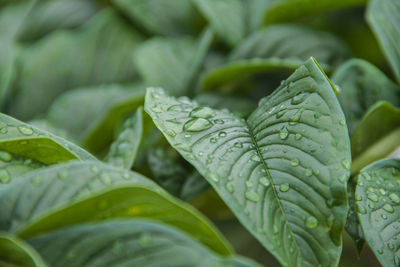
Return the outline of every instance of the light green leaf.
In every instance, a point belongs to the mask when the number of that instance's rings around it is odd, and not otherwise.
[[[382,101],[372,106],[364,116],[359,125],[356,129],[351,139],[353,162],[351,169],[351,174],[353,175],[358,173],[361,169],[375,161],[386,157],[400,146],[400,109],[393,106],[390,103]]]
[[[169,266],[213,266],[240,267],[260,266],[249,260],[222,257],[198,243],[190,236],[170,226],[150,221],[149,220],[121,220],[91,224],[85,224],[67,228],[30,240],[30,242],[52,266],[98,267],[105,266],[152,266],[156,267]]]
[[[290,59],[295,58],[304,61],[312,56],[318,60],[324,68],[337,65],[352,55],[345,43],[330,33],[309,28],[308,27],[294,24],[282,24],[265,27],[255,32],[238,45],[231,54],[230,60],[234,60],[258,58],[266,58],[277,57],[283,59]],[[296,42],[290,41],[295,39]]]
[[[2,207],[0,214],[0,229],[16,233],[23,238],[34,236],[55,229],[82,222],[103,220],[115,217],[130,217],[134,216],[160,220],[191,234],[196,238],[214,250],[224,255],[230,254],[231,250],[217,230],[211,225],[205,217],[188,205],[172,197],[150,180],[136,173],[99,163],[86,161],[87,162],[73,162],[61,164],[31,172],[11,182],[6,190],[0,191],[0,200]]]
[[[236,45],[246,34],[246,4],[240,0],[191,0],[197,7],[203,15],[208,21],[213,30],[228,44],[232,46]]]
[[[143,127],[142,108],[140,107],[133,116],[129,117],[124,123],[121,131],[116,140],[112,144],[108,153],[105,159],[107,162],[117,167],[131,169],[134,162],[140,145],[142,140],[143,131]]]
[[[86,0],[57,0],[55,1],[34,1],[33,7],[30,9],[18,30],[17,37],[19,41],[26,42],[36,41],[54,30],[75,28],[86,22],[88,20],[99,10],[99,6],[94,1]]]
[[[267,24],[281,22],[291,21],[300,18],[304,16],[310,16],[325,12],[329,12],[333,11],[347,8],[351,8],[364,5],[368,0],[274,0],[270,5],[266,12],[264,16],[264,23]]]
[[[398,82],[400,82],[400,49],[399,45],[400,41],[400,2],[396,0],[371,0],[368,4],[367,13],[366,17],[368,22],[380,44],[383,52],[392,68],[394,74]]]
[[[112,10],[106,9],[101,12],[86,24],[75,31],[58,31],[28,47],[21,56],[21,68],[14,87],[18,89],[15,96],[10,103],[9,113],[21,119],[32,119],[36,114],[44,113],[57,96],[69,89],[85,86],[112,83],[120,83],[129,82],[137,76],[131,57],[129,57],[137,44],[142,40],[141,36],[130,27]]]
[[[274,58],[263,59],[255,58],[256,59],[239,60],[231,62],[211,70],[207,72],[202,80],[202,91],[210,91],[215,88],[220,87],[229,83],[234,83],[252,75],[265,72],[269,72],[279,70],[288,70],[293,71],[303,63],[303,61],[295,58],[286,59]]]
[[[62,138],[17,120],[4,114],[0,114],[0,149],[8,152],[30,158],[46,164],[53,164],[70,160],[97,160],[86,151],[74,144]]]
[[[332,80],[334,83],[339,85],[341,90],[338,96],[340,102],[347,119],[349,131],[352,134],[368,109],[374,104],[380,100],[384,100],[390,102],[394,105],[400,105],[400,87],[387,78],[386,75],[373,65],[363,60],[357,59],[351,59],[339,67],[332,76]]]
[[[210,30],[206,30],[198,42],[189,37],[175,38],[165,38],[155,37],[145,42],[136,50],[135,57],[135,63],[144,81],[151,86],[159,86],[164,88],[174,95],[181,95],[190,93],[190,87],[193,82],[194,77],[200,69],[212,40],[213,35]]]
[[[138,108],[143,102],[145,91],[144,85],[139,83],[128,85],[117,85],[97,86],[73,90],[65,93],[59,97],[50,107],[47,117],[50,122],[55,126],[65,130],[76,139],[81,141],[92,151],[98,152],[106,148],[112,141],[115,130],[123,118]]]
[[[346,186],[351,163],[350,144],[343,114],[334,92],[335,88],[314,59],[310,59],[269,96],[261,100],[258,107],[247,120],[240,119],[227,111],[221,111],[201,106],[184,98],[178,99],[166,96],[162,90],[148,89],[145,101],[145,109],[173,147],[205,177],[246,228],[285,266],[296,266],[307,265],[311,266],[326,265],[337,266],[341,251],[341,235],[347,215],[347,197]]]
[[[14,266],[37,267],[45,267],[47,266],[41,258],[39,254],[29,245],[23,241],[14,236],[4,233],[0,233],[0,266]]]
[[[199,28],[201,21],[200,16],[191,2],[187,0],[171,0],[167,1],[163,0],[112,0],[113,3],[134,22],[145,28],[145,29],[151,33],[172,36],[191,34]]]
[[[400,244],[400,239],[396,238],[400,235],[400,223],[399,219],[400,209],[400,160],[396,159],[385,159],[368,166],[363,169],[358,176],[358,183],[356,189],[357,210],[360,223],[367,243],[378,259],[382,266],[389,267],[395,267],[400,265],[400,257],[398,251]]]
[[[6,184],[8,184],[14,179],[26,173],[46,166],[44,164],[26,157],[21,156],[10,153],[9,152],[0,150],[0,189],[4,189]]]

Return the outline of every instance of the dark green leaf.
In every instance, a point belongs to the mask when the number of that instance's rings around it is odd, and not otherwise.
[[[35,267],[43,267],[47,266],[41,258],[39,254],[29,245],[16,237],[4,233],[0,233],[0,265],[5,267],[10,266],[10,267],[14,266]]]
[[[266,12],[264,16],[264,23],[273,23],[290,21],[307,15],[311,16],[316,14],[338,10],[346,8],[350,8],[364,5],[368,0],[304,0],[274,0],[269,7]]]
[[[391,66],[396,78],[399,83],[400,81],[400,49],[399,45],[400,41],[400,2],[397,0],[372,0],[368,2],[367,15],[367,20],[378,40],[382,48],[383,52]]]
[[[183,160],[177,152],[170,148],[153,146],[151,150],[148,154],[148,164],[155,180],[170,193],[186,201],[191,199],[199,194],[209,188],[209,184],[204,180],[198,172],[189,167],[184,164]]]
[[[335,36],[327,32],[315,30],[304,26],[293,24],[281,24],[266,27],[255,32],[247,38],[234,49],[229,60],[234,60],[258,58],[266,58],[277,57],[283,59],[299,59],[303,61],[311,57],[315,57],[321,63],[324,68],[337,65],[352,56],[346,44]],[[291,40],[296,40],[295,42]]]
[[[232,46],[236,45],[246,34],[246,14],[245,12],[246,8],[246,4],[240,0],[191,0],[197,6],[200,11],[209,22],[210,25],[217,34],[227,43]]]
[[[351,164],[350,145],[347,129],[342,111],[335,95],[335,89],[315,60],[311,58],[283,83],[274,93],[260,101],[258,108],[251,114],[248,120],[241,119],[226,111],[221,111],[201,106],[184,98],[178,99],[166,96],[162,90],[152,89],[148,90],[145,101],[145,109],[173,147],[205,177],[246,228],[285,266],[299,266],[303,265],[316,266],[320,264],[337,266],[341,250],[341,235],[347,215],[347,191],[346,186]]]
[[[393,106],[390,103],[381,101],[372,106],[364,116],[359,125],[356,129],[351,139],[353,163],[351,169],[351,174],[353,175],[358,173],[362,168],[375,161],[386,157],[400,146],[400,109]]]
[[[152,266],[156,267],[169,266],[222,266],[231,267],[260,266],[248,260],[222,257],[198,243],[189,236],[170,226],[150,221],[138,220],[119,220],[92,224],[84,224],[64,229],[30,240],[30,242],[52,266],[98,267],[119,266]]]
[[[190,87],[193,80],[204,60],[210,44],[212,40],[212,32],[207,29],[198,43],[191,38],[187,37],[183,38],[162,38],[156,37],[142,44],[137,50],[135,54],[135,63],[144,81],[151,86],[159,86],[164,88],[174,95],[181,95],[190,93]]]
[[[133,116],[129,117],[124,123],[121,131],[116,140],[112,144],[108,153],[105,159],[107,162],[117,167],[131,169],[135,160],[138,150],[142,140],[143,131],[143,127],[142,108],[140,107]]]
[[[226,255],[231,253],[229,246],[205,217],[188,205],[173,198],[150,180],[136,173],[99,163],[86,161],[61,164],[28,173],[13,181],[8,185],[7,190],[0,191],[0,200],[2,207],[0,214],[0,229],[18,233],[22,237],[29,237],[73,224],[88,221],[96,221],[114,217],[130,217],[134,216],[155,219],[165,222],[193,235],[199,240],[217,252]]]
[[[368,166],[363,169],[358,176],[358,180],[356,190],[356,196],[358,217],[363,230],[366,241],[382,265],[386,267],[395,267],[400,265],[400,260],[398,252],[400,245],[400,239],[398,239],[400,232],[400,223],[399,219],[400,209],[400,160],[396,159],[385,159]]]
[[[75,159],[88,160],[95,160],[95,158],[86,151],[70,142],[64,139],[17,120],[4,114],[0,114],[0,149],[15,154],[30,158],[41,162],[45,164],[52,164]]]
[[[201,105],[207,105],[211,107],[216,109],[220,109],[227,108],[236,115],[240,117],[247,117],[256,107],[256,103],[250,100],[243,97],[228,94],[210,93],[201,94],[196,96],[195,100]]]
[[[186,34],[190,34],[197,30],[198,26],[197,24],[201,22],[201,18],[191,2],[187,0],[167,0],[169,1],[161,0],[112,0],[113,3],[124,13],[135,22],[146,29],[148,31],[152,33],[164,35],[174,36]]]
[[[55,30],[74,28],[84,23],[88,20],[99,10],[99,6],[94,1],[86,0],[58,0],[54,1],[33,1],[35,2],[32,8],[28,12],[19,29],[17,39],[23,42],[28,41],[34,41]]]
[[[11,114],[23,119],[30,119],[36,114],[45,112],[54,99],[63,92],[76,87],[112,83],[127,82],[132,80],[136,74],[130,55],[142,38],[112,11],[107,9],[101,12],[91,20],[76,31],[60,31],[50,35],[26,49],[21,57],[22,61],[21,68],[17,77],[15,86],[18,90],[10,108]]]
[[[395,105],[400,105],[400,87],[387,78],[385,74],[368,62],[358,59],[351,59],[336,70],[332,77],[332,81],[340,86],[341,91],[338,96],[339,99],[347,119],[349,131],[352,134],[358,125],[360,121],[368,109],[374,104],[380,100],[388,101]]]
[[[291,59],[286,59],[274,58],[264,59],[254,58],[256,59],[239,60],[231,62],[211,70],[206,74],[202,81],[202,87],[203,91],[208,91],[229,83],[233,83],[240,80],[250,76],[254,74],[273,71],[280,70],[288,70],[293,71],[303,63],[303,61],[295,58]]]

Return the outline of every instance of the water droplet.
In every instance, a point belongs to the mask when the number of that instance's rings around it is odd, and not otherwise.
[[[361,214],[366,214],[367,212],[365,208],[360,205],[357,205],[357,212]]]
[[[350,169],[350,161],[346,159],[343,159],[342,162],[343,167],[348,170]]]
[[[217,174],[213,173],[212,173],[208,176],[215,182],[219,182],[220,178]]]
[[[181,144],[176,144],[175,146],[176,148],[189,153],[192,152],[192,148],[186,144],[180,143]]]
[[[260,198],[257,192],[253,191],[246,191],[245,196],[247,199],[253,202],[258,202]]]
[[[33,130],[31,128],[24,126],[18,126],[17,128],[19,132],[23,134],[24,135],[31,135],[33,134]]]
[[[299,93],[292,98],[291,103],[292,105],[296,105],[301,103],[307,98],[308,94],[309,93],[300,93],[302,92]]]
[[[302,137],[302,135],[298,133],[295,134],[295,139],[298,140],[300,140]]]
[[[293,166],[298,166],[299,165],[299,161],[296,157],[294,160],[293,158],[290,162],[290,165]]]
[[[339,181],[343,183],[347,181],[348,175],[344,174],[343,174],[339,177]]]
[[[340,120],[339,124],[340,122],[340,125],[345,126],[346,124],[347,123],[343,120]]]
[[[312,176],[313,172],[312,169],[307,168],[305,171],[305,175],[309,177]]]
[[[275,116],[276,116],[277,119],[281,118],[286,112],[286,110],[282,110],[278,112],[277,112]]]
[[[234,145],[234,147],[238,148],[242,148],[243,146],[244,145],[240,142],[235,142]]]
[[[247,187],[252,187],[253,186],[253,182],[249,180],[250,181],[246,181],[246,183],[245,183]]]
[[[285,183],[281,184],[279,188],[281,192],[286,192],[290,189],[290,185],[288,183]]]
[[[157,105],[153,105],[151,108],[153,112],[158,113],[162,113],[163,111],[161,107]]]
[[[106,185],[110,185],[112,184],[112,180],[108,174],[104,173],[100,175],[99,178],[101,182],[104,182],[102,183]]]
[[[168,107],[167,111],[169,111],[182,112],[183,110],[182,105],[173,105],[169,107]]]
[[[219,132],[218,136],[221,137],[226,137],[227,135],[227,133],[223,131]]]
[[[42,184],[42,180],[41,177],[35,177],[31,179],[32,184],[37,185],[37,186]]]
[[[220,119],[215,119],[213,122],[216,124],[224,124],[224,121]]]
[[[381,216],[382,219],[386,220],[387,219],[387,215],[383,214]]]
[[[368,206],[370,209],[375,209],[375,205],[373,203],[369,203]]]
[[[270,184],[270,182],[267,177],[262,177],[261,179],[260,177],[259,183],[263,185],[264,186],[269,186]]]
[[[383,254],[385,252],[381,249],[379,249],[377,250],[379,254]]]
[[[69,175],[67,171],[61,171],[58,175],[58,177],[62,180],[63,180],[67,179]]]
[[[394,212],[394,208],[390,204],[386,203],[383,207],[384,210],[390,213],[393,213]]]
[[[252,161],[259,162],[261,161],[260,157],[257,155],[253,155],[251,158]]]
[[[333,141],[332,139],[331,144],[333,147],[337,147],[337,143],[334,139]]]
[[[201,118],[195,118],[197,119],[192,119],[185,123],[183,127],[183,128],[185,131],[194,132],[202,131],[208,129],[212,127],[213,125],[209,120]]]
[[[12,155],[9,153],[5,151],[0,151],[0,160],[4,161],[5,162],[10,162],[12,159]]]
[[[394,245],[390,242],[388,242],[387,245],[389,249],[394,249]]]
[[[229,193],[234,193],[235,189],[233,183],[230,183],[230,182],[226,184],[226,188]]]
[[[389,199],[393,201],[395,203],[400,203],[400,199],[397,194],[393,193],[392,193],[390,194],[389,195]]]
[[[319,118],[321,117],[321,113],[317,112],[314,113],[314,118],[318,119]]]
[[[318,221],[315,217],[311,216],[309,216],[306,220],[306,226],[309,228],[314,228],[318,226]]]
[[[295,114],[294,114],[290,120],[289,124],[291,125],[295,125],[296,123],[300,121],[300,118],[303,112],[303,109],[298,110]]]
[[[217,141],[217,139],[213,137],[214,138],[210,138],[210,142],[212,143],[216,143]]]
[[[3,169],[1,169],[0,172],[0,183],[8,183],[10,182],[11,178],[7,170]]]
[[[365,180],[370,181],[371,179],[371,178],[368,173],[364,172],[362,172],[361,175]]]
[[[382,188],[381,188],[378,190],[381,195],[386,195],[386,191]]]
[[[368,193],[367,196],[367,198],[371,200],[371,201],[378,202],[379,198],[378,197],[375,193]]]
[[[284,140],[285,139],[288,137],[288,133],[289,134],[287,129],[285,128],[287,127],[283,127],[280,132],[279,135],[280,139]]]
[[[170,137],[175,137],[176,135],[175,131],[174,131],[170,129],[166,129],[165,131],[167,135],[172,136]]]
[[[212,109],[208,107],[195,107],[190,114],[191,117],[207,119],[208,118],[214,117],[216,114],[216,112]]]
[[[362,199],[363,199],[361,195],[356,195],[355,198],[356,201],[362,201]]]

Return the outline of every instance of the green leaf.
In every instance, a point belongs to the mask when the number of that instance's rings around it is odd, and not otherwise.
[[[246,34],[246,15],[245,13],[246,7],[245,3],[240,0],[191,0],[197,7],[203,15],[208,21],[213,30],[228,44],[232,46],[236,45]]]
[[[295,58],[291,59],[287,59],[273,58],[264,59],[254,58],[256,59],[239,60],[231,62],[211,70],[207,72],[202,80],[202,91],[210,91],[215,88],[220,87],[229,83],[234,83],[252,75],[265,72],[269,72],[279,70],[288,70],[293,71],[303,63],[303,61]]]
[[[94,1],[84,0],[59,0],[55,1],[36,1],[28,12],[19,29],[17,35],[18,41],[27,42],[36,41],[52,31],[62,29],[69,29],[77,27],[84,23],[88,20],[99,10],[99,6]]]
[[[310,16],[325,12],[329,12],[333,11],[347,8],[351,8],[364,5],[368,0],[274,0],[270,5],[266,11],[264,18],[264,23],[267,24],[273,23],[290,21],[306,16]]]
[[[41,258],[39,254],[29,245],[23,241],[11,235],[4,233],[0,233],[0,266],[14,266],[37,267],[43,267],[47,266]]]
[[[358,180],[356,190],[356,194],[358,217],[367,243],[378,259],[381,264],[386,267],[394,266],[399,266],[400,262],[398,251],[400,244],[400,240],[397,238],[400,233],[399,229],[400,199],[400,160],[396,159],[385,159],[368,166],[363,169],[358,176]]]
[[[147,158],[148,165],[153,175],[155,181],[161,185],[165,189],[172,194],[186,201],[190,200],[204,191],[209,188],[209,184],[203,179],[199,173],[188,166],[186,166],[179,154],[176,151],[169,147],[159,147],[153,146],[149,152]]]
[[[365,242],[364,234],[358,219],[357,214],[356,201],[355,196],[355,192],[356,186],[355,179],[351,178],[349,181],[348,186],[348,191],[349,211],[347,217],[345,228],[347,232],[353,240],[355,243],[357,249],[358,255],[359,257],[360,255],[362,250]]]
[[[132,220],[121,220],[91,224],[84,224],[64,229],[33,239],[29,241],[43,256],[52,266],[89,266],[161,266],[211,266],[236,266],[260,266],[248,260],[240,260],[232,258],[222,257],[198,243],[191,237],[170,226],[150,221]]]
[[[227,108],[236,115],[240,117],[246,117],[254,110],[256,106],[255,102],[251,101],[251,100],[241,96],[235,96],[230,94],[210,93],[201,94],[196,96],[195,100],[201,105],[207,105],[211,107],[216,109],[220,109]]]
[[[199,28],[201,21],[199,14],[194,7],[190,0],[171,0],[167,1],[163,0],[113,0],[114,5],[128,16],[132,21],[146,29],[150,33],[170,36],[174,36],[191,34]]]
[[[97,160],[86,151],[74,144],[64,139],[17,120],[4,114],[0,114],[0,149],[15,154],[30,158],[46,164],[53,164],[65,161],[78,159],[83,160]]]
[[[344,42],[330,33],[309,28],[304,26],[293,24],[282,24],[265,27],[255,32],[238,45],[231,54],[230,60],[234,60],[258,58],[266,58],[277,57],[283,59],[294,59],[306,60],[312,56],[321,63],[324,68],[338,65],[346,59],[350,57],[351,53]],[[296,40],[296,42],[292,42],[288,40]]]
[[[341,90],[338,96],[340,102],[347,119],[349,131],[352,134],[360,122],[367,110],[373,105],[380,100],[384,100],[390,102],[394,105],[400,105],[400,87],[392,82],[386,75],[373,65],[363,60],[357,59],[351,59],[339,67],[332,76],[332,80],[334,83],[339,85]]]
[[[14,179],[21,176],[26,173],[46,166],[44,164],[26,157],[21,156],[10,153],[9,152],[0,150],[0,190],[4,189],[6,184],[8,184]]]
[[[252,31],[257,29],[262,25],[264,17],[265,12],[267,11],[269,6],[274,0],[250,0],[252,1],[248,1],[248,6],[249,10],[247,13],[252,15],[248,17],[250,29]]]
[[[112,83],[122,83],[132,81],[136,76],[136,71],[133,65],[131,54],[137,44],[143,40],[141,36],[130,27],[112,10],[106,9],[101,12],[86,24],[75,31],[58,31],[26,48],[21,56],[22,61],[15,85],[18,90],[10,105],[9,113],[21,119],[31,119],[36,115],[45,112],[55,98],[65,91],[69,89],[85,86]]]
[[[390,103],[382,101],[372,106],[364,116],[359,125],[356,129],[351,139],[353,162],[351,169],[351,174],[353,175],[358,173],[362,168],[375,161],[386,157],[400,146],[400,109],[393,106]]]
[[[117,126],[122,120],[125,117],[138,108],[143,102],[145,91],[144,85],[140,83],[128,85],[117,85],[97,86],[78,89],[66,92],[56,99],[51,106],[48,113],[47,118],[54,126],[65,130],[76,139],[81,141],[92,151],[98,152],[104,149],[111,143]]]
[[[145,42],[136,50],[135,57],[135,63],[144,81],[151,86],[159,86],[164,88],[174,95],[181,95],[188,94],[195,75],[197,74],[204,60],[213,36],[211,31],[206,30],[198,42],[189,37],[173,38],[165,38],[155,37]]]
[[[16,233],[20,236],[26,238],[70,225],[82,222],[103,220],[115,217],[130,217],[134,216],[155,219],[165,222],[193,235],[199,240],[214,250],[224,255],[230,254],[231,250],[217,230],[211,225],[205,217],[188,205],[173,198],[150,180],[136,173],[99,163],[86,161],[61,164],[31,172],[13,181],[8,185],[7,190],[0,191],[0,200],[2,207],[0,214],[0,229]]]
[[[141,107],[137,109],[136,113],[125,121],[122,127],[122,129],[116,140],[113,142],[107,155],[105,159],[107,162],[117,167],[131,169],[135,160],[138,150],[142,140],[143,130],[143,126],[142,109]]]
[[[400,2],[396,0],[371,0],[368,4],[367,13],[366,17],[368,22],[379,42],[383,52],[391,67],[398,82],[400,82],[400,50],[399,46],[400,40],[400,19],[399,15],[400,9]]]
[[[162,90],[148,89],[145,101],[145,109],[173,147],[205,177],[246,228],[285,266],[294,266],[305,265],[316,266],[320,264],[337,266],[341,250],[341,235],[347,215],[347,196],[346,187],[351,161],[348,133],[343,114],[334,92],[335,88],[314,59],[310,59],[283,83],[274,93],[260,101],[258,108],[253,112],[247,120],[241,119],[226,111],[215,110],[201,106],[184,98],[178,99],[166,96]]]

